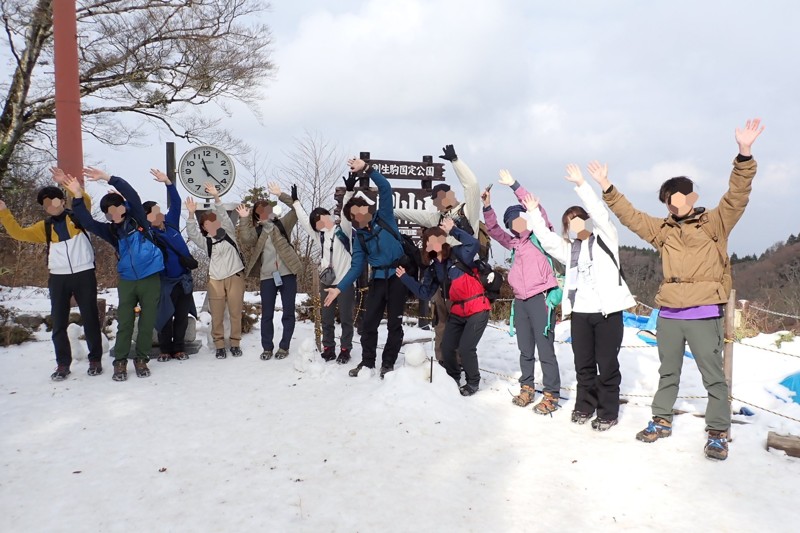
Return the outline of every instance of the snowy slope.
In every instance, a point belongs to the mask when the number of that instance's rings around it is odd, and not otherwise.
[[[374,377],[348,378],[345,368],[311,357],[312,324],[299,323],[289,359],[261,362],[258,330],[243,337],[244,358],[216,360],[207,348],[186,362],[151,363],[152,377],[112,383],[108,357],[105,375],[87,377],[85,360],[74,362],[71,378],[60,384],[48,380],[55,363],[47,333],[39,333],[40,342],[0,349],[0,465],[0,531],[523,531],[553,529],[600,531],[795,531],[800,460],[764,448],[768,429],[800,435],[800,424],[759,412],[734,426],[730,460],[717,464],[703,458],[704,421],[688,413],[677,417],[672,438],[647,445],[633,439],[650,417],[648,403],[657,383],[658,354],[627,331],[623,353],[623,393],[643,394],[622,407],[620,424],[605,434],[569,422],[572,399],[551,418],[510,404],[518,385],[507,378],[485,372],[480,393],[465,399],[437,365],[432,385],[425,380],[427,366],[404,366],[404,356],[384,382]],[[736,344],[734,396],[800,419],[800,405],[778,399],[773,393],[786,394],[776,383],[800,368],[800,360]],[[481,368],[507,375],[518,376],[516,342],[498,325],[487,330],[479,350]],[[0,290],[4,305],[27,311],[47,310],[46,292],[29,289]],[[681,395],[703,395],[702,383],[693,361],[686,359]],[[563,387],[575,387],[570,345],[558,344]],[[705,400],[686,399],[675,407],[692,412],[703,412]],[[775,336],[764,336],[748,341],[766,348]],[[800,342],[783,344],[782,350],[800,355]],[[407,327],[407,338],[423,338],[427,333]],[[568,338],[568,324],[560,324],[557,339]],[[429,344],[404,346],[411,353]]]

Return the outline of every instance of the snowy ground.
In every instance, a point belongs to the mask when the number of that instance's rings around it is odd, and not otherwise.
[[[605,434],[569,422],[571,399],[551,419],[510,404],[516,383],[485,371],[480,393],[470,398],[460,398],[454,384],[437,366],[432,384],[425,381],[426,367],[405,366],[402,354],[396,371],[382,381],[375,377],[348,378],[345,368],[308,357],[314,327],[299,322],[289,359],[261,362],[258,330],[243,338],[244,358],[216,360],[207,348],[186,362],[151,363],[152,377],[112,383],[109,359],[105,359],[106,373],[93,378],[86,375],[86,360],[75,361],[70,379],[58,384],[48,380],[55,363],[47,333],[20,347],[0,348],[0,465],[0,531],[436,531],[496,531],[567,530],[606,531],[796,531],[799,460],[764,450],[767,430],[800,435],[800,424],[758,411],[754,417],[738,416],[729,460],[719,464],[703,458],[704,420],[687,413],[676,417],[673,437],[653,444],[638,443],[633,436],[649,419],[648,397],[634,397],[622,407],[620,424]],[[800,405],[776,398],[787,393],[776,383],[800,369],[800,359],[735,345],[734,396],[800,419]],[[650,396],[657,386],[657,350],[643,347],[622,350],[623,392]],[[488,328],[479,349],[481,368],[517,376],[516,343],[502,329]],[[47,311],[46,290],[0,290],[4,305],[27,311]],[[686,359],[681,395],[703,395],[700,378],[693,361]],[[558,344],[563,387],[575,387],[570,345]],[[702,413],[706,400],[679,400],[677,408]],[[774,334],[747,341],[773,349]],[[627,331],[625,345],[643,346],[632,329]],[[800,355],[800,342],[784,343],[781,350]],[[407,327],[406,338],[422,338],[428,333]],[[568,324],[558,326],[558,339],[568,338]],[[405,345],[403,353],[411,354],[426,345]]]

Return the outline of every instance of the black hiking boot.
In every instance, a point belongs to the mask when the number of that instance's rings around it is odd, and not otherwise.
[[[571,414],[571,422],[581,425],[585,424],[591,417],[593,413],[585,413],[575,410]]]
[[[71,372],[69,367],[62,365],[58,365],[56,370],[51,374],[51,380],[56,381],[64,381]]]
[[[215,356],[218,359],[226,359],[227,357],[227,353],[225,348],[218,348],[220,349],[216,349]]]
[[[189,360],[189,355],[185,352],[181,351],[172,355],[172,359],[173,358],[177,360]]]
[[[166,362],[171,360],[172,359],[172,355],[168,353],[160,353],[156,360],[159,362]]]
[[[271,350],[264,350],[260,356],[260,359],[265,361],[268,360],[272,359],[273,355],[273,351]]]
[[[134,361],[134,366],[137,377],[142,378],[151,376],[150,370],[147,365],[147,358],[135,358]]]
[[[380,369],[380,379],[384,379],[385,375],[390,372],[394,370],[393,366],[390,367],[386,366],[382,366]]]
[[[470,396],[476,393],[479,389],[479,387],[468,384],[465,384],[459,388],[459,391],[462,396]]]
[[[275,359],[280,360],[285,359],[289,354],[288,349],[281,348],[279,347],[275,354]]]
[[[329,362],[336,358],[335,346],[325,346],[321,355],[321,356],[324,361]]]
[[[240,357],[244,354],[239,346],[235,346],[230,348],[230,352],[232,357]]]
[[[113,370],[112,380],[119,382],[127,380],[127,359],[115,359],[113,366]]]
[[[373,368],[371,367],[366,367],[363,362],[360,362],[355,368],[351,369],[348,373],[350,377],[356,377],[358,376],[360,371],[364,368]]]
[[[618,423],[617,419],[613,419],[609,420],[605,419],[601,419],[600,417],[596,417],[596,418],[592,420],[591,425],[592,429],[599,431],[606,431]]]
[[[342,347],[338,356],[336,362],[341,365],[346,364],[350,361],[351,357],[350,352],[350,348],[346,348]]]
[[[102,374],[103,370],[101,360],[95,361],[89,361],[89,367],[86,373],[90,376],[97,376]]]

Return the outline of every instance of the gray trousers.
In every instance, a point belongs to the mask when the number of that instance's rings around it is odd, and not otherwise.
[[[692,320],[666,319],[659,317],[657,324],[657,337],[659,356],[661,364],[659,370],[660,377],[659,386],[652,403],[652,414],[672,422],[673,414],[672,410],[678,395],[680,378],[685,348],[687,342],[702,377],[703,384],[708,393],[708,402],[705,417],[707,430],[727,431],[730,427],[731,419],[731,412],[728,387],[723,372],[723,353],[724,338],[722,318]]]
[[[353,286],[341,292],[332,305],[328,306],[321,305],[322,341],[324,347],[335,347],[335,315],[337,306],[338,306],[342,332],[340,340],[340,347],[348,349],[352,348],[354,316],[354,300],[355,290]],[[322,302],[327,295],[326,288],[320,285],[320,296]]]
[[[554,331],[555,322],[554,311],[548,311],[544,292],[524,300],[515,299],[513,303],[515,316],[515,324],[518,346],[520,353],[520,367],[521,371],[520,384],[535,388],[534,381],[535,353],[538,348],[543,377],[543,390],[558,396],[560,392],[560,377],[558,364],[554,348]],[[551,327],[546,336],[545,333],[548,321],[548,314],[551,314]]]

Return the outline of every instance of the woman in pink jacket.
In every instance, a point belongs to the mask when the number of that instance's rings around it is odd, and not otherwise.
[[[503,221],[510,234],[499,227],[496,215],[490,204],[490,194],[487,189],[482,195],[484,219],[490,236],[506,249],[512,250],[512,263],[507,279],[514,293],[513,312],[520,354],[521,386],[520,394],[514,397],[513,404],[524,407],[533,402],[535,394],[534,379],[535,353],[538,347],[543,377],[543,397],[533,410],[540,414],[549,414],[559,408],[560,378],[558,364],[554,349],[554,309],[549,308],[546,300],[548,291],[559,286],[548,258],[531,240],[531,233],[526,219],[521,216],[526,210],[520,205],[511,206],[505,212]],[[499,183],[510,186],[521,204],[529,193],[506,171],[501,171]],[[553,229],[541,204],[539,209],[548,226]]]

